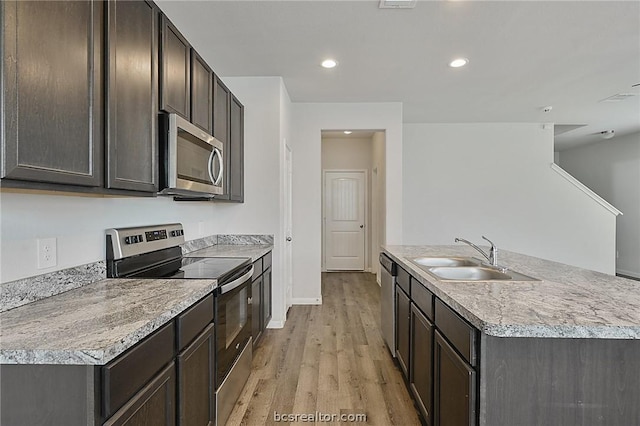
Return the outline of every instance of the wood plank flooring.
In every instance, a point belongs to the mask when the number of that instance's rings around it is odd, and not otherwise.
[[[383,341],[380,326],[379,287],[372,273],[322,273],[323,306],[292,306],[284,329],[268,329],[253,354],[252,372],[226,425],[253,425],[298,424],[274,421],[274,414],[300,414],[320,412],[326,414],[366,414],[366,422],[317,422],[323,425],[420,425],[416,409],[403,381],[400,370],[395,365]]]

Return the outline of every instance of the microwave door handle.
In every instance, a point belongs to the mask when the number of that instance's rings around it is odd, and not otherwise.
[[[222,154],[222,153],[218,148],[214,148],[212,154],[210,164],[209,163],[210,174],[212,181],[215,186],[219,186],[222,180],[224,169]],[[211,167],[212,165],[212,160],[214,156],[217,157],[218,161],[219,169],[217,177],[213,180]]]
[[[208,159],[208,167],[207,165],[208,173],[209,177],[211,182],[213,183],[216,181],[215,180],[212,173],[212,169],[213,159],[215,152],[215,147],[213,152],[212,150]]]

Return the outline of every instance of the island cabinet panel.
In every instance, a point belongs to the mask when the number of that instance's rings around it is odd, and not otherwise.
[[[515,425],[526,426],[549,425],[592,425],[596,426],[627,425],[640,425],[640,340],[599,339],[587,338],[500,338],[482,335],[482,377],[480,406],[481,418],[485,425]]]
[[[410,345],[410,298],[401,288],[397,286],[396,291],[396,346],[395,350],[397,359],[399,363],[405,378],[409,379]]]
[[[180,426],[213,426],[215,422],[215,403],[214,386],[215,372],[214,368],[215,344],[213,323],[206,328],[194,342],[178,355],[178,413]]]
[[[464,361],[442,336],[439,332],[435,330],[434,347],[434,403],[434,426],[473,426],[477,425],[476,406],[477,395],[476,386],[476,371]]]
[[[173,362],[154,378],[116,413],[109,420],[104,423],[104,426],[172,426],[176,424],[175,407],[175,388],[176,376],[174,363]]]
[[[432,410],[433,366],[432,360],[433,350],[433,342],[434,326],[413,302],[411,305],[411,341],[410,346],[411,350],[410,357],[411,361],[409,379],[410,387],[419,409],[428,426],[433,425]]]
[[[1,177],[17,180],[99,187],[103,185],[103,27],[103,3],[90,1],[57,2],[3,1],[0,5],[2,60],[1,72],[3,95],[1,99],[3,115],[1,139],[3,147]]]
[[[108,58],[107,73],[108,88],[107,93],[107,172],[106,187],[147,192],[156,192],[158,188],[158,55],[158,10],[153,4],[143,1],[134,2],[117,0],[108,2],[107,21]]]
[[[161,102],[161,109],[170,113],[176,113],[190,121],[190,115],[191,105],[190,101],[191,83],[191,48],[188,42],[166,16],[163,15],[161,26]]]

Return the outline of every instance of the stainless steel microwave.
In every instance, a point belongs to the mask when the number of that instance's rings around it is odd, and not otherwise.
[[[161,189],[160,194],[187,197],[200,197],[211,198],[216,195],[223,194],[224,177],[223,144],[212,136],[183,118],[175,114],[162,114],[160,118],[161,151],[161,170],[160,175]]]

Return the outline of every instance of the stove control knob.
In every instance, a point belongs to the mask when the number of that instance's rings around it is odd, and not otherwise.
[[[131,238],[129,237],[125,237],[124,239],[124,243],[127,244],[131,244]]]

